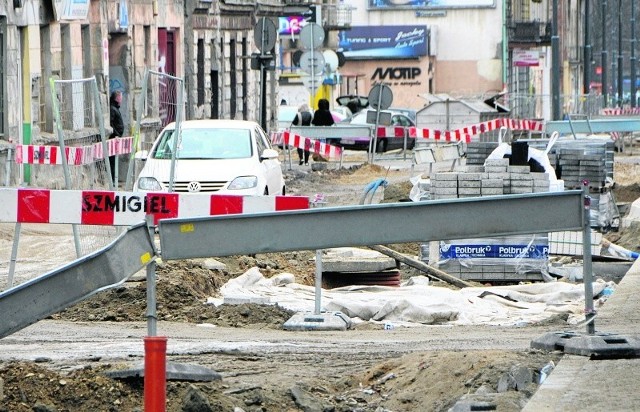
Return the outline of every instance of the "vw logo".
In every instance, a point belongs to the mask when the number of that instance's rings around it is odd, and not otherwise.
[[[200,192],[201,188],[201,186],[199,182],[190,182],[188,185],[188,192],[194,193],[196,192]]]

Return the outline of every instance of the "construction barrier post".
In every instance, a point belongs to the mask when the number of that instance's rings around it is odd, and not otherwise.
[[[166,351],[167,337],[151,336],[144,337],[145,352],[144,373],[144,412],[164,412],[166,409]]]

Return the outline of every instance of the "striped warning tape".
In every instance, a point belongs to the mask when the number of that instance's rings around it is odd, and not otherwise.
[[[448,131],[414,127],[392,126],[379,126],[376,131],[377,137],[404,137],[408,131],[408,138],[419,138],[439,141],[452,142],[464,141],[469,143],[472,137],[484,133],[500,129],[502,126],[512,130],[526,130],[540,132],[544,131],[544,122],[535,120],[502,118],[497,118],[488,121]],[[291,144],[297,147],[305,149],[305,145],[302,139],[306,138],[291,134],[287,131],[272,133],[271,138],[273,144]],[[294,143],[287,143],[287,137],[296,136],[299,140],[294,139]],[[311,142],[315,142],[313,139],[307,139]]]
[[[324,143],[317,140],[295,134],[285,130],[282,134],[282,143],[288,145],[310,151],[312,153],[328,158],[340,158],[342,151],[342,148]]]
[[[309,198],[305,196],[249,196],[205,194],[123,192],[122,191],[58,190],[19,188],[0,189],[0,222],[28,223],[77,224],[128,226],[144,221],[146,215],[152,215],[155,223],[164,218],[185,218],[220,215],[309,209]]]
[[[15,162],[21,164],[62,164],[61,148],[59,146],[47,145],[21,145],[16,145],[16,151]],[[66,158],[69,165],[77,166],[91,163],[105,158],[102,143],[98,142],[87,146],[83,146],[65,147]],[[133,146],[133,137],[121,137],[107,140],[109,156],[127,154],[132,152]]]

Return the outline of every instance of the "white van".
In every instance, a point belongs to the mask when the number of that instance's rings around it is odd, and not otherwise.
[[[273,149],[267,135],[257,123],[243,120],[190,120],[181,122],[180,132],[176,134],[175,123],[171,123],[163,129],[154,143],[149,153],[143,153],[138,157],[146,162],[136,181],[135,191],[162,192],[210,193],[244,195],[285,195],[285,185],[277,150]],[[170,179],[172,168],[173,159],[173,180]]]

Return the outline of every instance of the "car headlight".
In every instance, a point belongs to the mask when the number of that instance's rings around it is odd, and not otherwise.
[[[228,187],[229,190],[235,190],[248,189],[257,187],[258,182],[258,178],[255,176],[243,176],[235,178]]]
[[[140,190],[149,191],[161,191],[162,187],[158,181],[158,180],[152,177],[141,177],[138,181],[138,187]]]

